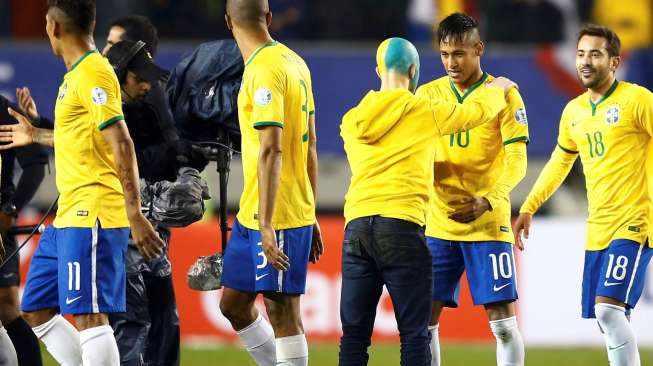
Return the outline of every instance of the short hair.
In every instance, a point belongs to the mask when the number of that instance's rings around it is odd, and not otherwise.
[[[136,42],[140,40],[144,42],[146,50],[153,56],[156,54],[158,43],[158,33],[156,28],[148,18],[140,15],[130,15],[113,20],[110,27],[122,27],[125,31],[120,40],[127,40]]]
[[[268,0],[227,0],[226,5],[227,14],[238,24],[252,24],[257,23],[265,19],[266,16],[270,11]]]
[[[475,19],[463,13],[457,12],[449,15],[440,22],[436,34],[438,43],[447,42],[454,42],[459,43],[464,41],[469,32],[478,29],[478,24]]]
[[[591,36],[603,38],[605,39],[607,44],[606,47],[609,57],[615,57],[620,55],[621,43],[619,36],[614,31],[609,28],[605,26],[594,24],[585,24],[581,29],[578,35],[577,44],[583,36]]]
[[[92,35],[94,30],[96,13],[96,4],[95,0],[48,0],[48,10],[55,8],[64,14],[67,19],[59,19],[67,32],[83,35]]]

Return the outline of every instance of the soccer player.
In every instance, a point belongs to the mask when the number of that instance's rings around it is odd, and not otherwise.
[[[18,120],[19,124],[0,126],[0,141],[9,143],[3,149],[37,143],[54,146],[57,186],[60,194],[58,211],[54,223],[43,233],[30,267],[22,305],[25,318],[56,360],[62,365],[119,365],[119,355],[112,329],[108,323],[107,313],[125,311],[125,274],[124,259],[130,227],[133,240],[147,259],[161,254],[162,242],[140,210],[139,185],[133,146],[122,116],[119,84],[112,68],[94,47],[92,35],[95,22],[95,2],[91,0],[49,0],[46,18],[46,30],[54,53],[62,58],[68,70],[59,89],[55,111],[55,132],[33,127],[26,118],[10,109],[9,113]],[[78,331],[57,313],[74,315]]]
[[[620,64],[620,41],[618,35],[606,27],[589,24],[580,30],[577,46],[576,65],[579,80],[589,90],[568,103],[561,116],[557,146],[520,210],[520,214],[513,227],[518,247],[523,247],[522,236],[528,238],[533,215],[564,181],[576,159],[580,156],[586,181],[589,214],[586,229],[585,259],[582,287],[582,318],[596,318],[604,337],[610,366],[628,366],[641,365],[634,333],[627,316],[637,303],[643,289],[647,267],[653,253],[649,239],[650,197],[647,165],[653,133],[653,93],[642,87],[615,79],[615,73]]]
[[[474,304],[484,306],[497,342],[497,365],[524,365],[524,346],[516,320],[514,302],[517,298],[516,279],[513,252],[514,237],[511,232],[511,207],[509,193],[525,176],[527,163],[526,148],[529,139],[525,106],[517,89],[512,89],[507,95],[507,105],[492,122],[454,134],[439,137],[436,141],[433,188],[426,228],[427,241],[433,257],[433,291],[432,316],[430,325],[432,365],[440,365],[439,320],[443,307],[458,307],[459,286],[462,273],[466,272]],[[437,30],[437,37],[442,63],[448,75],[420,87],[416,94],[464,105],[481,97],[477,94],[487,87],[485,82],[494,78],[482,70],[480,61],[484,51],[484,44],[480,38],[477,23],[473,18],[461,13],[454,13],[442,20]]]
[[[352,173],[344,210],[346,225],[343,246],[343,272],[340,309],[343,332],[340,346],[339,365],[366,365],[377,305],[385,284],[392,299],[401,339],[401,365],[428,366],[431,361],[427,326],[430,318],[432,281],[431,256],[425,240],[423,227],[426,220],[427,203],[433,179],[433,161],[435,154],[435,141],[439,136],[465,130],[493,120],[505,106],[504,94],[515,84],[506,79],[496,79],[478,92],[482,96],[462,105],[439,98],[431,100],[414,96],[419,74],[419,55],[412,43],[400,38],[390,38],[381,43],[377,51],[377,73],[381,81],[380,91],[370,91],[357,106],[345,114],[341,126],[341,134]]]
[[[314,106],[310,72],[302,58],[283,44],[272,40],[268,30],[272,18],[267,0],[228,0],[226,6],[226,22],[234,37],[245,61],[243,80],[238,98],[239,120],[242,139],[242,158],[245,184],[232,234],[224,255],[222,282],[225,288],[221,297],[220,309],[233,326],[250,355],[261,365],[308,365],[308,350],[300,315],[300,296],[305,290],[308,260],[316,261],[323,251],[321,235],[315,216],[315,204],[317,184],[317,163]],[[258,293],[263,294],[270,323],[261,316],[253,305]]]

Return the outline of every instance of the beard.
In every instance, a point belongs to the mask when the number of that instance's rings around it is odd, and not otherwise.
[[[588,78],[583,78],[581,71],[577,71],[577,77],[581,84],[585,87],[589,89],[593,89],[601,85],[606,79],[609,75],[609,69],[602,69],[592,68],[593,73],[594,73],[592,77]]]

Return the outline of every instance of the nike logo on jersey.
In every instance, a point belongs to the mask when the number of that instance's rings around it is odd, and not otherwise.
[[[619,345],[614,347],[608,346],[608,348],[610,351],[618,349],[623,347],[630,342],[625,342]]]
[[[608,282],[607,280],[604,282],[604,286],[608,287],[622,284],[622,282]]]
[[[263,278],[269,275],[269,273],[265,274],[264,274],[260,276],[257,275],[256,277],[256,281],[258,281]]]
[[[497,292],[510,285],[510,283],[508,283],[498,287],[495,284],[493,288],[494,292]]]
[[[82,298],[82,296],[77,296],[79,297],[76,297],[72,299],[66,298],[66,305],[69,305],[73,303]]]

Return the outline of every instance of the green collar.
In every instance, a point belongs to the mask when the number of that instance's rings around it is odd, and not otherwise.
[[[278,42],[277,41],[273,41],[263,45],[256,49],[253,53],[249,58],[245,64],[245,66],[249,65],[258,53],[263,49],[278,44]]]
[[[98,50],[97,49],[93,49],[87,52],[83,55],[71,66],[70,70],[68,70],[68,73],[73,71],[86,57],[93,53],[98,52]]]
[[[596,109],[600,103],[607,99],[616,89],[618,85],[619,81],[615,79],[615,80],[604,96],[594,104],[591,100],[591,95],[590,98],[590,103],[592,110],[592,116],[594,116],[596,112]]]
[[[487,73],[483,72],[483,74],[480,80],[473,85],[461,96],[455,85],[451,79],[449,79],[451,88],[456,96],[459,103],[463,103],[464,99],[472,92],[485,82],[488,77]]]

